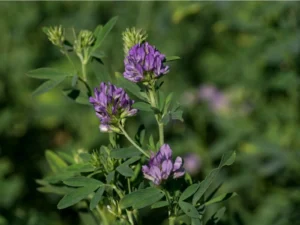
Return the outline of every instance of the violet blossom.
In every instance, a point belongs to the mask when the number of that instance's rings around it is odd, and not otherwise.
[[[172,161],[172,151],[169,145],[168,144],[164,144],[156,154],[152,153],[148,165],[146,165],[142,166],[142,170],[145,178],[151,181],[156,185],[160,185],[162,181],[166,180],[171,176],[175,179],[181,177],[185,174],[185,169],[181,166],[183,165],[183,161],[181,157],[176,158],[174,164]]]
[[[116,86],[109,83],[107,84],[102,82],[99,88],[94,88],[94,97],[90,97],[89,100],[90,103],[93,104],[97,116],[100,120],[100,127],[99,127],[101,131],[106,132],[117,130],[117,128],[121,120],[127,117],[133,116],[137,113],[137,109],[133,109],[131,105],[135,102],[130,99],[126,92],[121,88],[116,87]]]
[[[123,74],[125,78],[131,81],[136,83],[142,81],[148,81],[154,78],[159,77],[169,72],[169,66],[162,65],[166,59],[165,55],[161,54],[154,46],[152,46],[147,42],[143,43],[134,45],[129,51],[124,61],[125,68],[125,72]]]

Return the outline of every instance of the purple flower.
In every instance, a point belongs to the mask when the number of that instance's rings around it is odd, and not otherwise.
[[[137,113],[137,109],[133,109],[131,105],[135,102],[130,99],[126,92],[121,88],[119,88],[109,83],[107,84],[103,82],[100,84],[100,88],[95,88],[94,93],[95,97],[90,97],[89,100],[90,103],[93,104],[97,116],[100,120],[100,131],[107,132],[111,131],[118,126],[121,120],[129,116],[133,116]]]
[[[169,72],[169,66],[163,65],[165,59],[165,55],[161,54],[155,47],[146,42],[147,43],[138,44],[134,45],[129,51],[124,61],[125,67],[125,71],[123,74],[125,78],[131,81],[136,83],[142,81],[148,81],[154,78],[160,77],[160,76]]]
[[[220,110],[226,109],[228,108],[230,103],[228,97],[226,96],[214,86],[206,84],[200,87],[199,90],[198,96],[201,101],[204,101],[208,103],[209,107],[212,111],[216,112]]]
[[[187,172],[191,175],[195,175],[200,171],[201,165],[201,160],[198,154],[192,153],[190,153],[184,156],[184,164],[183,166]]]
[[[142,166],[142,170],[145,178],[152,181],[155,185],[160,185],[162,181],[167,180],[170,176],[172,173],[173,178],[178,178],[184,175],[185,171],[183,167],[182,166],[183,162],[181,157],[176,158],[174,164],[172,161],[172,151],[169,145],[168,144],[164,144],[156,154],[152,153],[148,165],[146,165]]]

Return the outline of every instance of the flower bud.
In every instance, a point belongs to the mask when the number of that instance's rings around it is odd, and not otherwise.
[[[50,27],[49,28],[45,27],[44,26],[43,30],[48,37],[48,38],[53,44],[57,46],[62,47],[62,45],[65,39],[63,29],[61,25],[60,26]]]
[[[130,48],[132,48],[134,45],[143,43],[146,39],[148,35],[147,34],[143,29],[137,29],[134,27],[130,29],[127,28],[125,32],[122,33],[123,40],[124,50],[125,55],[127,55]]]
[[[87,48],[93,45],[95,41],[95,38],[92,32],[88,30],[81,30],[79,33],[77,38],[74,42],[74,49],[77,53],[81,54],[82,50],[85,48]]]

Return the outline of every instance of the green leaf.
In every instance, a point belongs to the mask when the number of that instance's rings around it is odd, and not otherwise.
[[[60,171],[58,172],[54,175],[49,176],[44,178],[44,180],[49,182],[50,183],[54,184],[59,183],[63,180],[65,180],[74,176],[75,174],[74,172],[64,171]]]
[[[102,186],[100,185],[104,185],[101,181],[91,178],[80,176],[79,177],[75,177],[71,178],[68,179],[63,181],[63,183],[69,186],[78,187],[93,185],[98,186],[96,185]]]
[[[234,191],[233,193],[229,193],[223,194],[214,198],[209,201],[205,202],[205,206],[206,206],[216,203],[222,202],[227,200],[233,197],[237,196],[237,195]]]
[[[181,195],[179,201],[183,201],[191,196],[197,191],[200,186],[200,184],[198,183],[194,184],[193,184],[184,190],[184,191]]]
[[[186,202],[180,201],[179,204],[180,207],[186,215],[192,218],[199,218],[200,216],[196,208],[191,204]]]
[[[122,165],[129,165],[137,161],[142,157],[139,156],[135,156],[131,158],[123,163]]]
[[[114,26],[118,18],[119,17],[114,17],[108,21],[102,28],[98,27],[96,29],[96,41],[93,47],[92,52],[96,50],[96,49],[100,47],[106,37],[112,29]]]
[[[71,164],[75,163],[75,161],[72,154],[71,154],[64,152],[59,151],[58,153],[57,151],[57,153],[62,159]]]
[[[114,179],[115,175],[115,171],[112,171],[108,173],[106,177],[106,181],[108,184],[112,182]]]
[[[58,209],[63,209],[71,206],[77,203],[88,196],[90,194],[96,190],[99,186],[100,185],[90,185],[86,186],[78,188],[71,192],[65,195],[59,202],[57,206]]]
[[[171,104],[173,96],[173,92],[172,92],[166,97],[164,105],[163,112],[165,114],[168,112],[170,104]]]
[[[99,223],[96,217],[90,212],[81,212],[83,211],[79,212],[79,216],[81,223],[79,224],[90,225],[99,225]]]
[[[178,56],[167,56],[166,58],[166,62],[175,61],[175,60],[179,60],[181,58]]]
[[[67,171],[79,173],[84,172],[93,172],[95,169],[91,164],[87,163],[82,163],[80,164],[74,164],[67,167],[66,170]]]
[[[156,148],[153,137],[154,136],[150,135],[149,140],[149,147],[152,151],[156,150]]]
[[[90,206],[89,205],[90,210],[93,210],[98,204],[101,199],[101,197],[102,197],[105,190],[105,187],[103,186],[101,186],[96,192],[93,198],[91,199]]]
[[[95,28],[94,32],[94,36],[97,37],[98,37],[98,36],[100,32],[103,27],[103,25],[99,25]]]
[[[82,91],[78,89],[65,89],[64,91],[63,89],[63,94],[67,97],[76,102],[80,104],[89,105],[91,105],[88,100],[89,98],[89,96]]]
[[[200,184],[200,186],[197,192],[194,194],[192,202],[194,206],[196,204],[207,190],[217,175],[219,171],[219,169],[213,169],[209,174]]]
[[[61,77],[63,78],[58,78],[54,80],[50,80],[46,81],[39,86],[32,94],[32,96],[35,96],[43,94],[49,91],[57,86],[64,81],[65,77]]]
[[[191,225],[201,225],[201,220],[197,218],[191,218]]]
[[[164,207],[169,205],[170,204],[166,201],[159,201],[155,203],[151,206],[152,209]]]
[[[99,83],[104,82],[111,82],[112,80],[106,66],[105,66],[103,61],[101,58],[101,61],[97,60],[93,60],[92,62],[92,66],[94,73],[94,74],[96,78]]]
[[[75,189],[73,188],[62,186],[47,185],[42,187],[37,188],[38,191],[45,193],[51,193],[60,195],[64,195],[69,193],[73,191]]]
[[[161,199],[164,195],[164,193],[160,190],[156,188],[152,187],[148,188],[139,190],[131,193],[127,195],[122,199],[121,198],[120,205],[122,209],[124,209],[129,207],[133,207],[135,209],[140,209],[153,204]]]
[[[235,160],[236,156],[236,154],[233,150],[233,152],[227,152],[223,155],[220,163],[219,168],[222,168],[224,166],[229,166],[233,164]]]
[[[141,155],[140,151],[136,149],[136,148],[132,146],[133,147],[124,148],[113,150],[111,151],[110,155],[112,158],[119,159],[126,158],[130,158],[134,156],[138,156]]]
[[[27,72],[27,76],[34,78],[41,79],[48,79],[53,80],[65,78],[69,76],[73,76],[73,74],[68,72],[66,72],[51,68],[41,68]]]
[[[227,208],[223,207],[220,209],[214,214],[212,216],[207,222],[206,225],[214,225],[218,223],[223,216],[226,210],[226,209]]]
[[[235,152],[230,152],[225,154],[224,154],[221,160],[219,167],[211,171],[209,175],[200,183],[200,186],[198,190],[193,197],[192,203],[194,205],[200,200],[203,195],[207,190],[211,184],[218,174],[220,170],[222,167],[231,165],[234,162],[236,154]]]
[[[127,165],[124,165],[122,164],[115,169],[122,175],[126,177],[132,177],[134,175],[134,171]]]
[[[58,172],[67,167],[67,165],[65,161],[63,160],[56,154],[52,151],[51,150],[47,150],[45,154],[46,159],[51,169],[54,173]]]
[[[135,136],[135,139],[139,144],[141,146],[143,145],[145,136],[145,127],[143,123],[142,125],[140,125],[137,132]]]
[[[149,103],[141,102],[137,102],[133,104],[132,107],[136,109],[138,109],[142,111],[146,111],[151,112],[153,111],[151,105],[147,104]]]

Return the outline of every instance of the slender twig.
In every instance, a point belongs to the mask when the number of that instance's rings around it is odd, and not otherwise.
[[[147,153],[139,146],[135,143],[136,142],[131,139],[131,138],[122,126],[120,124],[120,127],[119,127],[122,132],[124,135],[128,140],[130,142],[142,153],[148,158],[150,157],[148,153]]]

